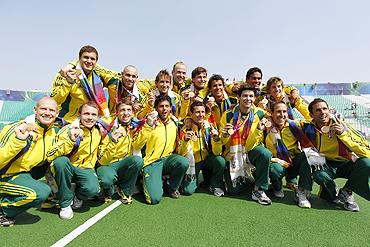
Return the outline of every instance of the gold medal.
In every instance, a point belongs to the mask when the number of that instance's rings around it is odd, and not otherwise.
[[[265,127],[269,128],[273,125],[272,124],[270,121],[266,121],[264,125],[265,125]]]
[[[321,128],[321,132],[325,133],[325,134],[329,133],[330,129],[330,126],[324,126]]]
[[[192,141],[197,141],[197,139],[198,139],[196,135],[193,135],[191,138]]]
[[[265,98],[260,102],[265,105],[268,103],[268,100]]]
[[[234,134],[234,130],[232,129],[230,129],[227,131],[229,135],[233,135]]]
[[[76,69],[75,72],[78,78],[82,73],[82,71],[80,69]]]
[[[194,92],[189,92],[189,98],[194,98],[195,95]]]

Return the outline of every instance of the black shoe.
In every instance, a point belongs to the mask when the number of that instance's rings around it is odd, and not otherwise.
[[[14,225],[15,224],[15,220],[14,218],[10,218],[4,215],[0,215],[0,225],[5,227],[9,227]]]

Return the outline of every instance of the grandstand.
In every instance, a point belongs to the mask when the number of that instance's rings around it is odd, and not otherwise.
[[[20,91],[4,90],[0,90],[0,129],[2,129],[4,125],[13,122],[17,121],[23,118],[28,115],[33,114],[33,110],[34,106],[38,99],[43,96],[48,94],[48,92],[38,91]]]

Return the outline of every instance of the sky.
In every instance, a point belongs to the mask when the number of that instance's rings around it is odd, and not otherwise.
[[[225,78],[240,80],[245,77],[246,71],[251,67],[257,66],[263,70],[263,81],[272,76],[280,76],[285,83],[346,82],[370,82],[370,1],[344,1],[320,0],[301,1],[293,0],[238,0],[220,1],[216,0],[156,1],[108,1],[72,1],[68,0],[58,1],[10,1],[0,0],[0,69],[1,73],[0,89],[25,90],[37,89],[50,91],[55,75],[59,69],[71,61],[77,59],[79,49],[86,44],[96,47],[99,52],[99,65],[121,72],[125,65],[133,64],[139,69],[139,79],[151,79],[162,69],[171,70],[175,61],[184,61],[188,67],[188,76],[196,66],[206,67],[208,74],[220,74]]]

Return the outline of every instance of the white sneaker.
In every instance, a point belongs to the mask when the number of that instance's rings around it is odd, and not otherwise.
[[[83,204],[83,200],[78,199],[76,196],[74,196],[71,208],[75,210],[76,209],[77,209],[81,208]]]
[[[59,217],[62,219],[66,220],[68,219],[72,219],[73,217],[73,211],[71,206],[69,206],[65,208],[61,208],[59,213]]]
[[[295,199],[297,202],[299,207],[304,208],[311,208],[311,204],[307,197],[310,193],[306,190],[302,190],[304,191],[298,189],[296,192]]]
[[[263,190],[254,190],[256,191],[252,191],[252,199],[258,202],[259,204],[264,205],[271,205],[272,203],[271,199],[267,196]]]
[[[284,198],[285,195],[283,190],[281,189],[282,190],[277,190],[279,191],[275,190],[273,192],[274,196],[278,198]]]
[[[220,188],[215,188],[213,192],[214,195],[218,197],[220,197],[224,196],[224,191]]]
[[[356,212],[360,211],[360,209],[358,205],[355,201],[354,197],[352,193],[352,191],[349,191],[342,189],[339,190],[338,198],[343,204],[344,202],[344,209],[345,209],[352,212]]]

